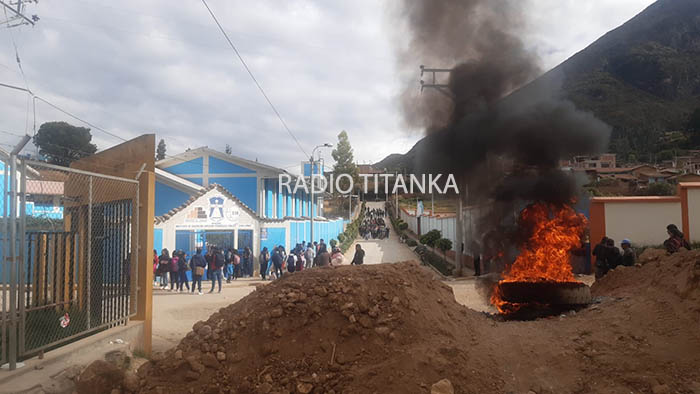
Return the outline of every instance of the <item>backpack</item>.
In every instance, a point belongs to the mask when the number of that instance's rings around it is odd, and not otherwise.
[[[232,262],[233,264],[237,266],[240,265],[240,260],[241,262],[240,256],[236,254],[237,255],[233,255]]]

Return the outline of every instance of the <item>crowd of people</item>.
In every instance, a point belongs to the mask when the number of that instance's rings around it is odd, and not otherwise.
[[[377,208],[371,209],[365,206],[364,211],[364,218],[359,228],[359,235],[366,240],[373,239],[388,239],[390,235],[390,228],[386,224],[384,219],[386,210]]]
[[[608,237],[603,237],[600,243],[595,246],[592,252],[596,259],[595,264],[595,277],[600,278],[618,266],[632,266],[636,264],[636,253],[632,247],[630,239],[624,239],[620,245],[621,250],[615,246],[615,241]],[[663,245],[668,253],[672,254],[678,252],[683,248],[690,250],[691,246],[682,233],[675,224],[669,224],[666,228],[669,238],[665,241]]]
[[[197,248],[195,254],[190,257],[183,250],[175,250],[171,255],[168,249],[163,249],[159,255],[155,249],[153,253],[154,287],[170,291],[202,294],[202,281],[206,275],[211,282],[210,294],[217,290],[221,292],[223,279],[228,283],[239,278],[255,276],[253,252],[247,246],[242,253],[232,248],[225,249],[210,244],[204,255],[202,248]],[[343,265],[345,259],[341,250],[336,246],[329,248],[322,238],[319,242],[300,242],[288,253],[283,246],[275,246],[271,252],[265,246],[258,255],[259,275],[264,280],[271,280],[281,278],[285,272],[292,273],[315,267],[336,266]],[[364,251],[358,243],[351,265],[359,265],[364,263]],[[190,287],[189,273],[192,282]]]

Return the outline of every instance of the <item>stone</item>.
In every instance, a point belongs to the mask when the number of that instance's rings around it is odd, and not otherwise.
[[[359,319],[359,321],[360,325],[364,328],[371,328],[372,326],[372,321],[369,317],[365,316],[361,316]]]
[[[123,392],[119,389],[115,389],[117,388],[110,390],[110,394],[120,394]]]
[[[179,349],[175,351],[175,358],[178,359],[182,359],[183,357],[183,351],[180,349]]]
[[[97,360],[91,364],[81,373],[76,382],[76,391],[80,394],[94,393],[96,387],[106,388],[111,387],[120,387],[124,380],[124,371],[112,364],[102,360]]]
[[[203,324],[197,332],[198,334],[206,339],[212,332],[212,328],[208,325],[205,324],[204,326]]]
[[[318,287],[316,288],[315,289],[315,294],[321,297],[326,297],[328,294],[328,292],[326,288],[324,287]]]
[[[391,331],[389,327],[383,326],[379,327],[376,327],[375,330],[376,333],[383,336],[389,334],[390,330]]]
[[[671,390],[669,386],[665,384],[661,385],[657,385],[653,387],[652,388],[652,393],[655,394],[670,394],[671,392]]]
[[[431,386],[431,394],[454,394],[454,387],[453,387],[451,382],[447,379],[442,379],[436,383]]]
[[[282,316],[283,312],[281,308],[273,308],[270,313],[272,317],[277,318]]]
[[[262,394],[267,394],[271,392],[272,390],[272,386],[270,383],[266,382],[263,382],[258,388],[258,392]]]
[[[200,376],[200,373],[195,371],[188,371],[185,373],[185,377],[186,379],[191,381],[198,380]]]
[[[398,296],[397,298],[396,296],[392,299],[392,303],[394,306],[398,306],[400,304],[400,300]]]
[[[205,366],[208,367],[218,369],[220,368],[220,364],[218,360],[210,353],[205,353],[202,357],[201,363]]]
[[[134,392],[138,391],[139,387],[139,379],[137,375],[131,371],[126,371],[124,375],[123,385],[124,389],[130,392]]]
[[[216,354],[216,357],[218,361],[225,361],[226,359],[226,354],[224,352],[220,351],[219,350]]]
[[[113,350],[105,354],[105,361],[106,361],[116,366],[117,368],[124,369],[128,368],[131,362],[131,358],[125,351],[121,350]]]
[[[297,384],[296,389],[297,387],[297,392],[301,394],[310,394],[314,387],[311,383],[301,382]]]
[[[355,323],[357,320],[354,315],[355,314],[351,314],[348,318],[348,319],[351,323]]]
[[[351,302],[349,302],[345,304],[341,307],[341,310],[349,310],[354,308],[355,304]]]

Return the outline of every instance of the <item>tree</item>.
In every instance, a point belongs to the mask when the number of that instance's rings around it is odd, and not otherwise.
[[[166,144],[164,140],[165,139],[161,139],[158,144],[156,151],[156,155],[155,160],[157,161],[165,159],[166,155]]]
[[[665,182],[654,182],[649,185],[644,194],[650,196],[671,196],[676,194],[676,188],[672,185]]]
[[[452,241],[446,238],[439,238],[435,243],[435,247],[443,252],[443,256],[444,256],[446,260],[446,253],[447,251],[452,249]]]
[[[353,183],[357,184],[358,174],[358,170],[354,162],[353,151],[348,138],[347,132],[344,130],[338,134],[338,142],[335,149],[332,152],[332,156],[336,163],[335,164],[333,170],[335,178],[336,180],[342,174],[348,174],[353,179]],[[347,190],[350,182],[344,176],[338,184],[342,190]]]
[[[228,144],[226,144],[225,149],[225,153],[229,155],[233,154],[232,153],[232,147]]]
[[[686,127],[686,130],[690,132],[700,132],[700,108],[697,108],[690,117]]]
[[[33,139],[33,143],[39,148],[39,153],[46,158],[49,163],[64,166],[69,166],[71,162],[93,155],[97,151],[97,146],[91,143],[92,136],[89,128],[80,127],[71,125],[65,122],[47,122],[42,124]]]
[[[433,229],[435,230],[431,230],[427,233],[421,236],[420,241],[422,244],[427,245],[431,247],[435,247],[435,243],[441,238],[441,232],[438,230]]]

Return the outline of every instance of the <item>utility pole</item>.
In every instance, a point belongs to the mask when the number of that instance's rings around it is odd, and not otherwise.
[[[33,3],[38,4],[38,0],[26,0],[6,1],[0,0],[0,4],[5,10],[5,15],[7,15],[7,19],[0,22],[10,28],[25,25],[30,25],[34,26],[36,22],[38,22],[40,18],[35,14],[29,17],[25,15],[26,3]]]
[[[315,214],[314,209],[315,198],[314,193],[314,179],[315,173],[314,166],[315,162],[314,157],[316,149],[323,147],[332,147],[332,145],[328,143],[324,143],[326,144],[319,145],[314,148],[310,157],[310,178],[311,182],[310,199],[310,223],[311,227],[310,232],[311,242],[313,245],[314,237],[314,218]]]
[[[431,76],[431,80],[427,83],[422,79],[420,80],[421,92],[426,88],[431,88],[436,90],[445,95],[454,101],[455,97],[448,84],[438,82],[438,74],[448,74],[452,72],[452,69],[432,68],[427,68],[421,64],[420,68],[421,72],[421,79],[426,73]],[[464,240],[463,239],[463,216],[462,218],[463,204],[462,198],[458,193],[458,202],[456,207],[457,211],[456,218],[456,234],[455,257],[456,272],[458,276],[462,274],[462,249]],[[434,209],[434,201],[433,203],[433,211]]]

